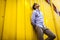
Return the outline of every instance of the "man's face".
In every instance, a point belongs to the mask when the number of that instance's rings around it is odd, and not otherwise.
[[[35,5],[35,8],[38,9],[39,9],[39,4]]]

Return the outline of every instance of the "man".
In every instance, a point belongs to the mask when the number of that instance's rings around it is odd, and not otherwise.
[[[34,2],[33,9],[34,9],[31,17],[31,21],[34,26],[35,29],[38,37],[38,40],[44,40],[43,35],[44,32],[48,37],[46,40],[54,40],[56,36],[47,28],[44,26],[44,20],[42,14],[42,13],[39,9],[39,4],[35,3]]]

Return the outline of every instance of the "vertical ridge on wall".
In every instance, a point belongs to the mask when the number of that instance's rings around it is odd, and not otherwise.
[[[24,0],[24,20],[25,18],[24,23],[25,29],[24,27],[25,33],[25,40],[27,40],[26,34],[27,36],[26,31],[26,20],[25,9],[25,1],[27,0]]]
[[[16,0],[16,26],[15,30],[16,28],[15,33],[15,40],[17,40],[17,2],[19,1]]]

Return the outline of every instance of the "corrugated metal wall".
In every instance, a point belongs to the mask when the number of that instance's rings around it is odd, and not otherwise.
[[[30,19],[32,11],[32,6],[35,1],[36,3],[40,4],[40,9],[43,13],[44,19],[44,24],[56,35],[56,39],[54,40],[60,40],[60,16],[53,10],[52,3],[54,3],[54,4],[60,12],[60,2],[59,4],[60,0],[51,0],[51,6],[44,0],[0,0],[0,40],[37,40],[37,36],[31,24]],[[44,39],[45,38],[48,36],[44,35]]]

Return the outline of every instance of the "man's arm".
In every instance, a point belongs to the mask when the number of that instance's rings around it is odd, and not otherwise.
[[[34,25],[36,25],[35,20],[35,12],[33,12],[31,18],[31,23]]]

